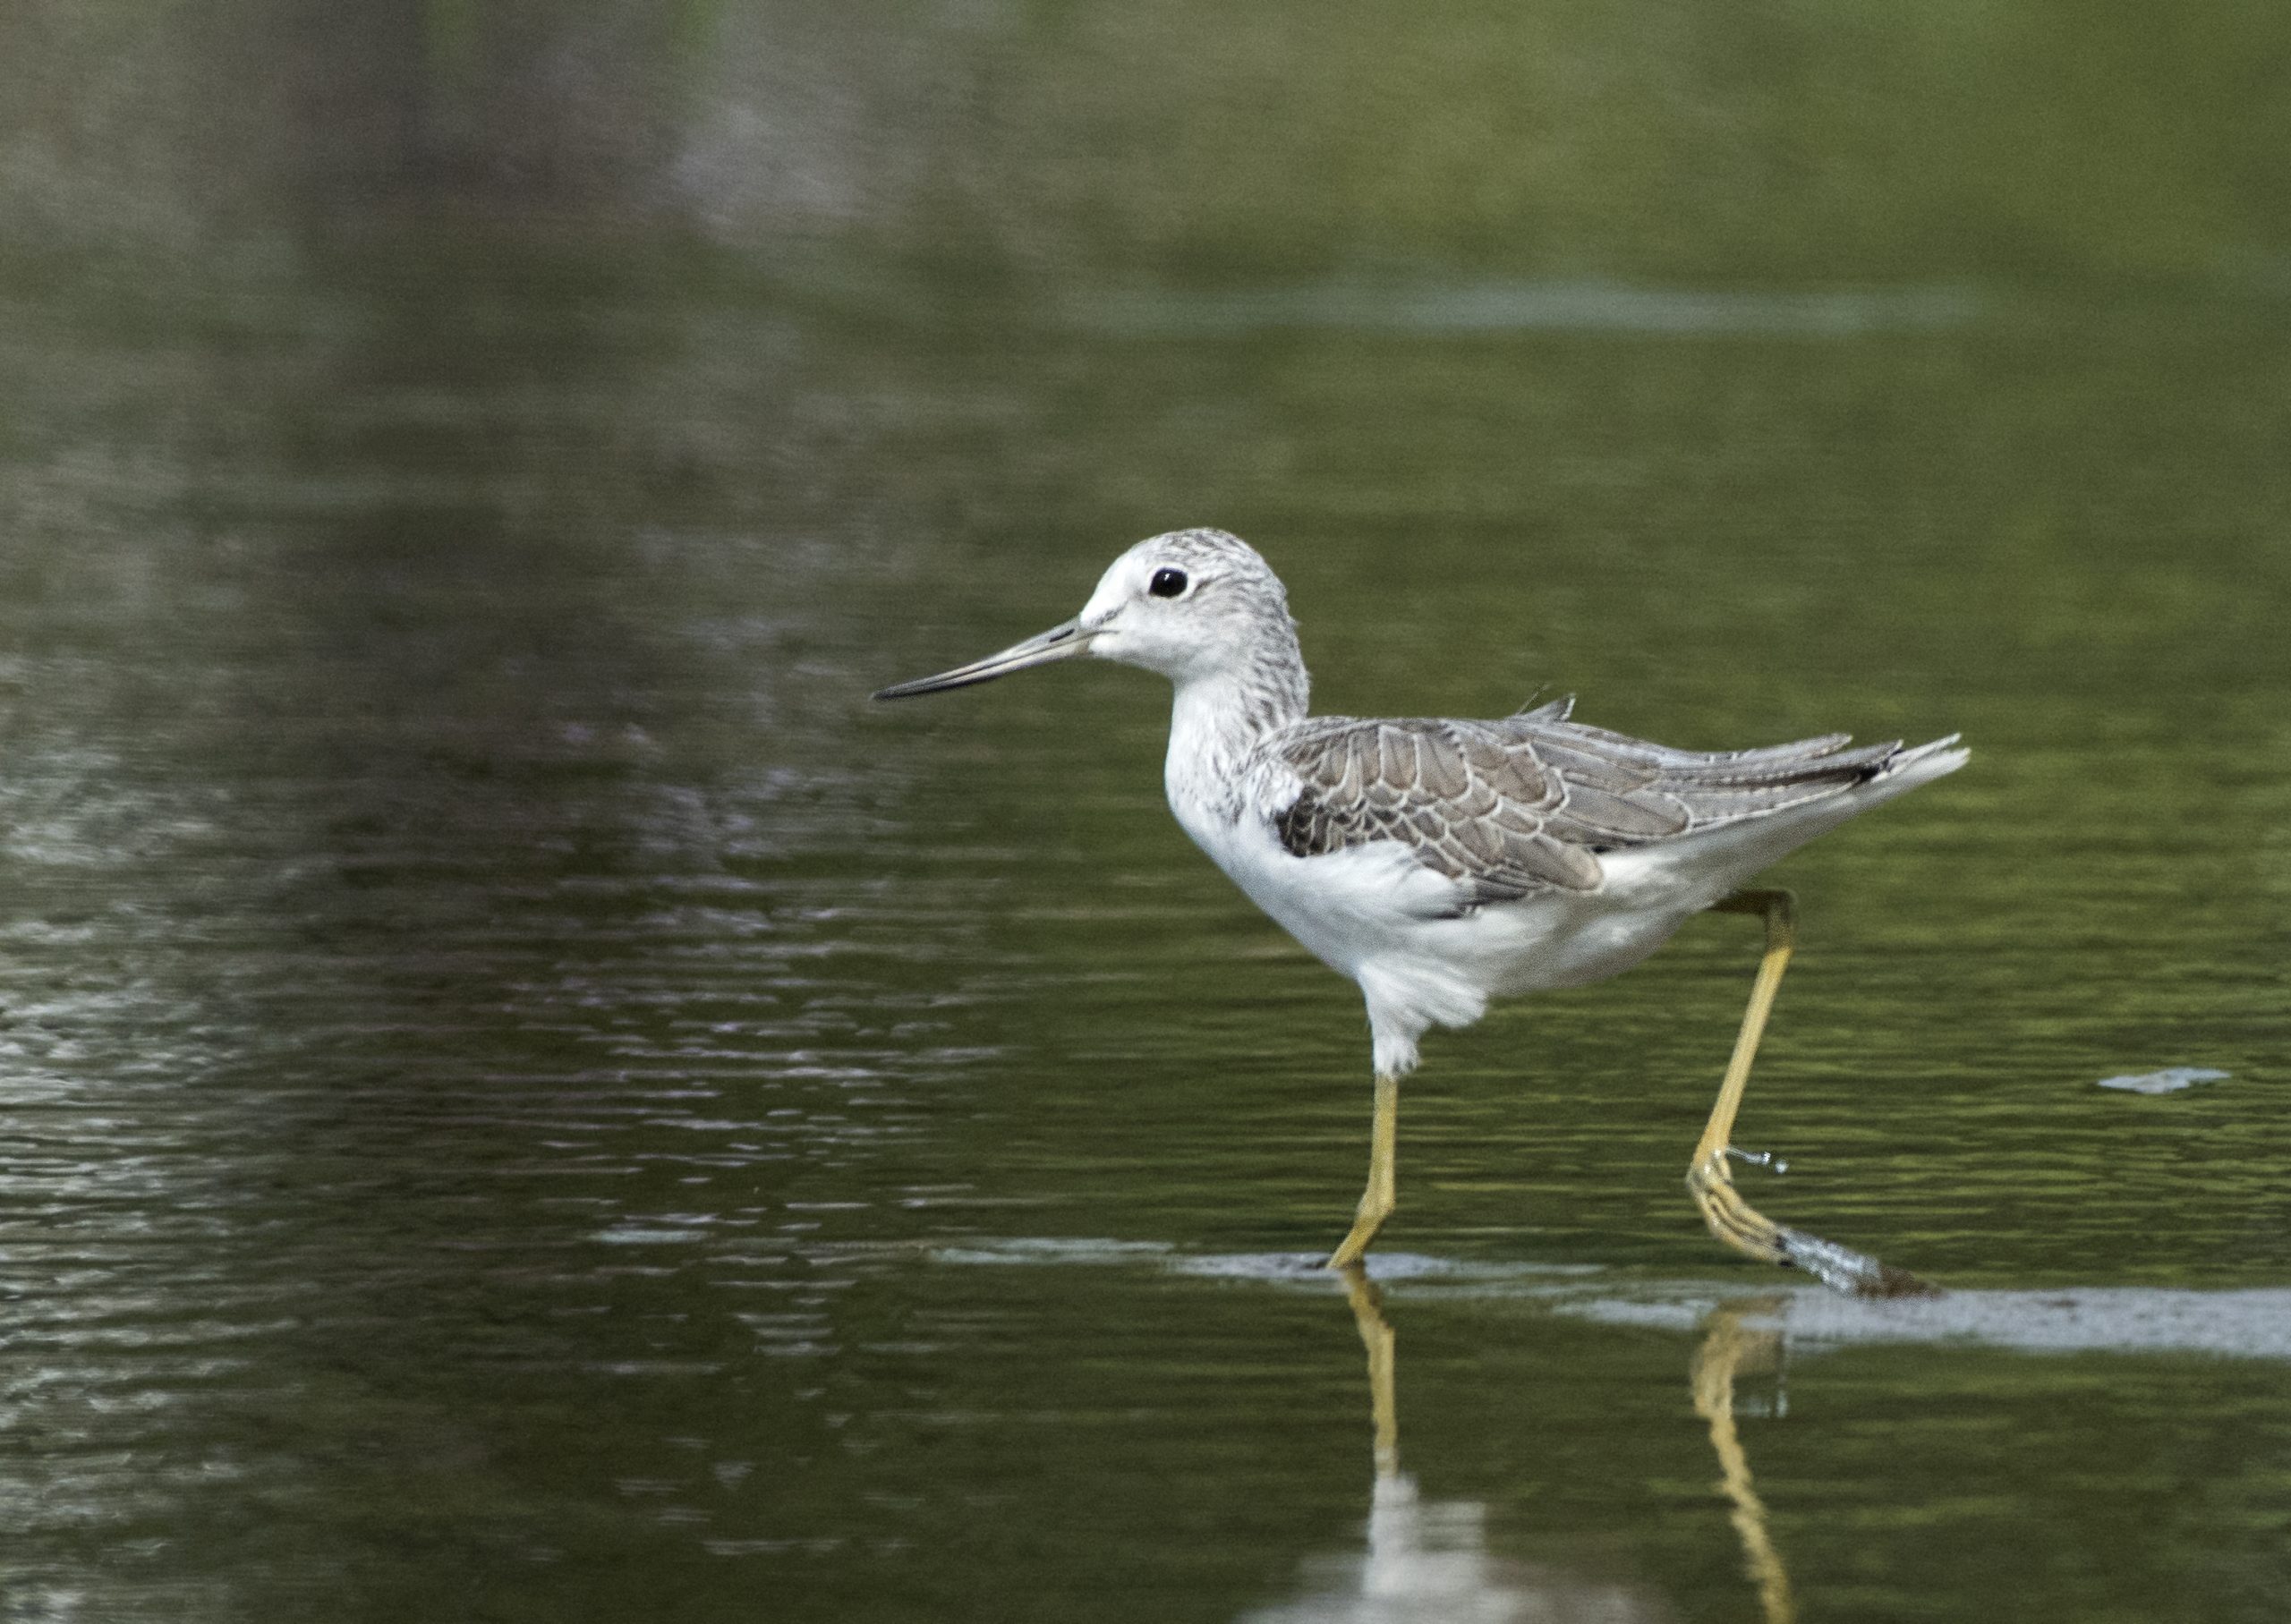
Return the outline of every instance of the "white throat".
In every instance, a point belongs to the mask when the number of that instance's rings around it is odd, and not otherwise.
[[[1300,662],[1293,665],[1294,682],[1266,683],[1263,669],[1226,670],[1180,681],[1175,689],[1164,783],[1173,814],[1198,844],[1212,846],[1214,829],[1230,828],[1248,806],[1256,748],[1265,738],[1304,717],[1306,707],[1304,676]]]

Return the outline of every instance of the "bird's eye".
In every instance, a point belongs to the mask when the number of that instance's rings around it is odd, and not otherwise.
[[[1149,589],[1152,595],[1163,598],[1177,598],[1185,592],[1188,579],[1183,571],[1165,567],[1156,571],[1151,579]]]

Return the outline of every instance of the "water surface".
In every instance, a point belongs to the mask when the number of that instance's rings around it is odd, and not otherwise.
[[[1125,244],[1194,241],[1222,205],[1160,216],[1141,182],[1109,224],[1070,200],[1110,183],[1036,99],[1097,36],[1083,27],[1020,62],[1006,126],[930,101],[840,153],[852,235],[754,251],[738,186],[670,230],[629,167],[511,218],[456,190],[287,207],[221,260],[9,257],[0,318],[0,1244],[7,1619],[1972,1619],[2264,1620],[2291,1606],[2291,1135],[2284,1111],[2290,903],[2290,310],[2261,276],[2009,275],[1970,251],[1805,270],[1690,218],[1680,255],[1623,231],[1608,270],[1330,263],[1317,213],[1219,277],[1101,273]],[[1130,540],[1197,522],[1250,537],[1286,576],[1324,710],[1491,714],[1571,691],[1582,718],[1691,746],[1963,732],[1972,765],[1792,857],[1804,931],[1741,1127],[1791,1171],[1742,1174],[1766,1211],[1939,1280],[1940,1304],[1861,1310],[1718,1251],[1680,1186],[1755,960],[1749,921],[1710,918],[1625,979],[1505,1006],[1469,1033],[1435,1035],[1402,1101],[1401,1199],[1366,1297],[1302,1266],[1346,1225],[1366,1157],[1368,1046],[1355,992],[1284,940],[1187,845],[1160,803],[1166,691],[1141,672],[1073,666],[899,709],[864,696],[1062,620]],[[1021,254],[890,208],[884,176],[953,131],[962,163],[1055,178]],[[688,81],[682,175],[795,184],[741,164],[738,74]],[[2152,1097],[2097,1085],[2182,1066],[2226,1076]],[[1810,255],[1819,218],[1768,224]]]

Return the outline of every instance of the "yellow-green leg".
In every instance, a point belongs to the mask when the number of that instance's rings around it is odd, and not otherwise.
[[[1776,1224],[1753,1209],[1736,1189],[1726,1157],[1733,1131],[1757,1050],[1794,946],[1795,901],[1786,890],[1756,890],[1738,893],[1715,905],[1712,911],[1758,914],[1766,920],[1766,948],[1716,1101],[1694,1152],[1686,1182],[1710,1231],[1725,1245],[1761,1261],[1804,1269],[1836,1288],[1858,1295],[1883,1297],[1932,1294],[1935,1288],[1914,1275],[1809,1234]]]
[[[1737,893],[1715,905],[1713,911],[1762,914],[1767,926],[1767,946],[1718,1096],[1691,1160],[1687,1183],[1708,1228],[1722,1242],[1761,1261],[1786,1264],[1780,1228],[1751,1208],[1734,1189],[1726,1154],[1755,1054],[1794,946],[1795,903],[1790,892],[1775,890]]]
[[[1328,1269],[1342,1270],[1357,1266],[1376,1233],[1396,1207],[1395,1156],[1398,1079],[1382,1074],[1375,1078],[1370,1168],[1367,1182],[1350,1230],[1327,1262]]]

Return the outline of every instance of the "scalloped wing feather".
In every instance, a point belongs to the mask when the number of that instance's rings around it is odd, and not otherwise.
[[[1546,890],[1596,890],[1605,877],[1599,855],[1826,799],[1879,774],[1901,752],[1897,742],[1851,750],[1844,734],[1744,751],[1696,753],[1568,721],[1572,700],[1563,700],[1499,720],[1322,718],[1298,723],[1265,741],[1265,752],[1295,775],[1299,793],[1275,821],[1279,840],[1293,856],[1312,856],[1382,840],[1406,845],[1422,864],[1467,887],[1464,906],[1518,899]]]

